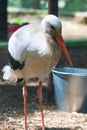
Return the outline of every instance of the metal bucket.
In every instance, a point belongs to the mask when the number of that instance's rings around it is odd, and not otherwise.
[[[61,110],[69,112],[83,112],[83,113],[87,112],[87,69],[77,68],[63,67],[65,68],[56,68],[52,70],[53,78],[53,82],[54,86],[55,94],[56,103],[58,110]]]

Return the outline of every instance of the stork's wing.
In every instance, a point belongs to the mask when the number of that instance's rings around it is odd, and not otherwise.
[[[37,26],[35,25],[29,24],[31,25],[26,25],[23,27],[22,27],[15,32],[11,37],[9,41],[8,48],[9,53],[9,57],[10,63],[13,69],[18,69],[16,68],[22,69],[24,66],[27,55],[29,55],[29,53],[35,54],[35,53],[40,55],[41,54],[45,52],[46,44],[45,40],[44,35],[44,33],[38,29],[37,30]],[[41,36],[39,35],[43,35],[43,36],[44,37],[40,38]]]

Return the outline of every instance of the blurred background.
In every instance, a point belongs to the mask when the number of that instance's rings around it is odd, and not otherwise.
[[[0,57],[0,71],[4,65],[8,63],[8,56],[7,49],[8,41],[13,32],[15,31],[22,26],[34,22],[40,22],[45,15],[49,14],[53,14],[59,17],[62,23],[62,33],[65,43],[67,46],[73,63],[75,68],[76,67],[87,68],[87,0],[14,0],[16,1],[10,0],[0,0]],[[66,59],[63,54],[62,54],[61,58],[59,62],[58,67],[60,67],[69,66],[69,65],[66,60]],[[51,77],[49,79],[48,86],[52,86]],[[1,77],[3,76],[1,75],[0,75]],[[3,54],[3,58],[2,56]]]
[[[45,15],[49,14],[53,14],[59,17],[62,23],[62,33],[65,43],[66,44],[68,48],[73,62],[75,67],[80,67],[87,68],[87,25],[87,0],[14,0],[16,1],[10,0],[0,0],[0,51],[2,56],[2,53],[4,57],[5,58],[1,57],[1,61],[0,68],[2,68],[5,63],[6,65],[7,61],[7,49],[8,41],[13,32],[15,31],[22,26],[34,22],[40,22]],[[62,53],[62,58],[61,58],[59,63],[58,66],[69,66],[65,58]]]
[[[87,0],[0,0],[0,70],[2,69],[4,65],[8,63],[8,54],[7,49],[8,41],[13,32],[22,26],[34,22],[40,22],[44,16],[51,13],[59,17],[62,23],[62,34],[66,45],[69,51],[74,67],[83,68],[87,68]],[[5,115],[5,111],[12,116],[12,113],[16,118],[18,112],[18,118],[19,116],[19,112],[22,113],[21,110],[22,112],[23,103],[19,101],[22,100],[21,91],[21,87],[16,87],[3,85],[2,80],[1,82],[2,76],[1,70],[0,73],[0,90],[1,94],[0,101],[1,106],[0,109],[2,115]],[[54,104],[54,93],[52,75],[50,74],[48,78],[50,80],[46,80],[44,81],[44,85],[49,91],[45,90],[43,95],[45,100],[44,101],[44,108],[49,109],[50,108],[51,113],[49,112],[51,114],[54,109],[54,106],[50,107],[50,105],[48,104],[48,100]],[[30,100],[27,103],[32,102],[32,106],[30,103],[29,106],[29,111],[33,112],[35,111],[31,108],[33,107],[34,109],[38,108],[38,103],[36,106],[36,102],[37,98],[34,97],[34,91],[36,92],[36,88],[34,87],[32,89],[32,85],[33,86],[37,86],[36,80],[27,85],[31,86],[28,89],[30,94],[27,96],[31,96],[31,98],[29,97]],[[66,60],[65,56],[62,54],[59,62],[58,67],[62,67],[69,66],[68,62]],[[51,116],[55,118],[55,116],[53,115],[58,115],[56,114],[55,113]],[[87,110],[87,105],[86,106],[83,107]],[[82,119],[84,118],[80,117],[78,120]],[[32,126],[36,125],[34,122]],[[57,117],[59,121],[59,115]],[[32,100],[32,95],[34,98]],[[86,118],[86,122],[87,122],[87,116]],[[86,104],[87,104],[87,100],[86,99]],[[14,109],[14,105],[15,107],[15,112]],[[73,118],[76,119],[76,116]],[[76,123],[73,124],[75,124],[80,125]],[[84,110],[81,111],[84,112]],[[61,114],[60,117],[62,117]],[[50,115],[49,117],[51,119]],[[66,121],[66,119],[63,120]],[[10,122],[12,122],[11,119]],[[45,86],[50,86],[48,87]],[[87,125],[86,128],[87,130]]]
[[[1,55],[1,62],[0,66],[1,70],[2,68],[8,61],[7,49],[8,41],[13,32],[15,31],[22,26],[34,22],[40,22],[45,15],[49,14],[53,14],[59,17],[62,23],[62,33],[65,43],[67,46],[72,59],[72,61],[75,67],[80,67],[87,68],[87,25],[87,0],[14,0],[16,1],[10,0],[0,0],[0,54],[4,56],[3,58]],[[68,62],[67,64],[66,58],[62,55],[60,61],[58,65],[59,67],[62,66],[69,66]]]
[[[0,41],[3,41],[8,40],[8,39],[13,32],[18,28],[18,26],[13,27],[13,26],[8,24],[8,23],[13,24],[19,24],[19,27],[25,23],[29,23],[39,21],[47,14],[50,13],[54,14],[60,17],[62,21],[63,27],[63,32],[64,38],[72,39],[75,38],[87,38],[87,11],[87,0],[53,0],[18,0],[12,1],[14,0],[0,0]]]

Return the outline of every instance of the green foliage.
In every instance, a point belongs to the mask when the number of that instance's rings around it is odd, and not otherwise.
[[[64,4],[63,8],[59,7],[61,9],[59,10],[72,11],[87,11],[87,0],[60,0],[59,1],[60,4],[61,2],[62,1],[63,6]]]
[[[58,3],[60,11],[71,11],[69,12],[76,11],[87,11],[87,0],[59,0],[59,3]],[[19,7],[20,9],[20,7],[25,8],[29,8],[36,9],[34,8],[42,9],[46,9],[48,4],[47,5],[48,1],[49,0],[8,0],[8,6],[15,7]]]
[[[21,7],[21,0],[13,0],[15,1],[11,0],[8,0],[8,6],[17,7]]]
[[[11,0],[8,0],[8,6],[14,7],[18,7],[21,8],[19,7],[26,8],[46,8],[46,5],[48,0],[13,0],[15,1]]]

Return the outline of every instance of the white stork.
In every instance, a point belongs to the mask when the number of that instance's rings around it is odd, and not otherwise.
[[[42,78],[49,74],[53,68],[54,67],[55,67],[58,62],[60,58],[61,53],[61,49],[63,51],[66,57],[70,64],[71,65],[72,65],[72,61],[71,61],[70,57],[63,40],[61,32],[62,30],[62,26],[61,22],[58,17],[55,16],[50,14],[50,15],[45,16],[39,24],[32,24],[26,25],[14,32],[10,39],[8,44],[9,60],[10,64],[3,67],[3,79],[14,83],[18,81],[23,79],[24,83],[23,91],[24,103],[24,116],[25,118],[24,129],[27,130],[27,110],[26,95],[27,97],[26,81],[30,78],[34,78],[38,77],[39,78],[38,95],[39,102],[41,115],[42,123],[42,130],[45,130],[44,123],[44,119],[42,105]]]

